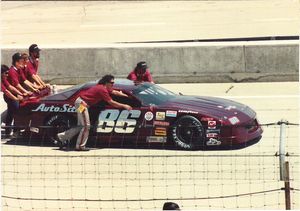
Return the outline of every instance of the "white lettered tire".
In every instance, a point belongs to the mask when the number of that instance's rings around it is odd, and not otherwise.
[[[189,150],[193,150],[197,149],[204,144],[204,131],[203,127],[201,123],[196,117],[188,115],[187,115],[180,117],[171,127],[170,131],[170,135],[171,139],[176,146],[181,149]]]

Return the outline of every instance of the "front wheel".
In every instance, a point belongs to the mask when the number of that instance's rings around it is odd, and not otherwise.
[[[197,149],[198,147],[203,145],[204,141],[203,135],[204,131],[203,127],[201,123],[198,119],[193,116],[187,115],[180,117],[171,127],[170,133],[171,139],[175,144],[178,147],[182,149],[193,150]]]
[[[57,114],[52,116],[45,122],[45,124],[47,128],[47,135],[49,139],[55,143],[57,143],[57,134],[61,132],[65,131],[76,125],[76,121],[73,117],[66,115]]]

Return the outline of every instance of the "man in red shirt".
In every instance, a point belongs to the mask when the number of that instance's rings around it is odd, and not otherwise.
[[[88,139],[90,126],[90,120],[89,115],[88,108],[102,101],[106,102],[112,106],[116,108],[127,109],[125,110],[130,110],[133,108],[129,105],[120,103],[113,100],[110,95],[111,94],[118,96],[128,97],[127,95],[119,91],[113,90],[114,76],[110,75],[106,75],[100,80],[99,80],[98,84],[90,88],[79,93],[79,95],[75,101],[75,107],[77,110],[78,126],[80,127],[75,127],[68,130],[64,132],[57,134],[58,139],[63,143],[67,142],[67,141],[72,139],[75,135],[79,133],[76,144],[76,151],[89,151],[89,149],[85,147]]]
[[[38,74],[37,72],[38,72],[39,63],[40,51],[41,50],[38,46],[37,44],[32,44],[29,48],[29,60],[27,63],[26,72],[28,72],[31,77],[31,82],[35,82],[38,86],[42,86],[44,88],[47,86]]]
[[[19,53],[15,53],[12,57],[12,65],[8,72],[8,75],[7,79],[10,84],[16,88],[25,96],[33,94],[31,92],[26,90],[20,83],[20,80],[22,80],[20,73],[21,68],[22,70],[23,64],[23,59],[21,54]]]
[[[7,81],[7,76],[9,69],[6,65],[1,65],[1,92],[2,90],[4,96],[3,97],[5,101],[7,104],[7,113],[5,119],[6,127],[5,131],[6,135],[11,135],[13,130],[12,129],[13,116],[16,111],[19,107],[19,102],[23,100],[23,97],[21,92],[20,92]]]
[[[28,61],[29,63],[29,58],[28,54],[24,53],[20,54],[22,55],[23,61],[23,67],[20,72],[21,77],[23,81],[23,83],[25,83],[28,87],[32,87],[34,89],[38,90],[42,90],[43,88],[43,86],[39,86],[38,84],[34,82],[32,83],[33,79],[32,81],[32,74],[27,67]]]
[[[131,71],[128,76],[127,79],[132,80],[136,82],[149,82],[154,83],[154,82],[151,75],[147,65],[145,61],[138,62],[134,70]]]

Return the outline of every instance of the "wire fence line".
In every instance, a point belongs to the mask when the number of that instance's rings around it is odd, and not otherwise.
[[[280,180],[279,149],[279,126],[284,123],[279,121],[266,124],[261,124],[265,130],[261,141],[254,145],[240,150],[214,151],[189,151],[160,148],[150,146],[145,148],[115,148],[111,147],[94,150],[89,154],[72,152],[64,152],[53,149],[53,146],[39,147],[39,145],[31,146],[33,140],[29,139],[19,144],[18,138],[2,144],[2,200],[3,210],[73,210],[161,210],[164,201],[177,201],[183,209],[284,209],[285,206],[283,184]],[[299,180],[299,161],[298,124],[285,122],[287,126],[285,153],[286,159],[290,164],[292,208],[299,210],[300,206],[296,196],[300,191]],[[46,141],[42,137],[41,142]]]

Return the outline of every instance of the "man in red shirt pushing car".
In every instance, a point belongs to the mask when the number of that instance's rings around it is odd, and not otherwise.
[[[57,134],[58,140],[65,144],[70,140],[77,134],[79,133],[76,144],[75,151],[89,151],[86,145],[88,139],[90,127],[90,121],[88,109],[90,107],[97,104],[102,101],[106,102],[112,106],[116,108],[127,109],[125,110],[130,110],[133,108],[129,105],[120,103],[113,100],[110,95],[111,94],[118,96],[129,97],[120,91],[113,90],[114,76],[110,75],[105,75],[95,86],[91,87],[84,91],[80,92],[75,101],[75,106],[77,113],[78,122],[78,126]]]

